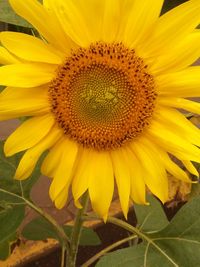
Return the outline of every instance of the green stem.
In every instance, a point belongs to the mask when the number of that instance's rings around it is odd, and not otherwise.
[[[122,220],[114,217],[108,217],[107,220],[107,222],[114,224],[130,232],[131,233],[135,234],[142,239],[147,241],[149,243],[153,244],[155,246],[154,242],[148,236],[144,234],[137,228]],[[87,215],[82,218],[85,220],[89,220],[98,219],[102,220],[97,216],[93,215],[94,216],[87,216]]]
[[[137,239],[137,235],[132,235],[130,236],[125,238],[121,240],[116,242],[102,250],[98,253],[96,254],[92,257],[86,262],[80,267],[88,267],[96,261],[102,256],[106,254],[108,252],[125,243],[135,239],[136,237]]]
[[[0,189],[0,193],[1,192],[8,194],[17,198],[24,201],[28,206],[34,210],[48,221],[55,229],[59,236],[61,241],[63,242],[62,246],[65,246],[67,250],[68,252],[69,250],[69,244],[70,240],[69,239],[65,233],[62,227],[62,226],[59,225],[56,220],[47,213],[40,208],[36,206],[31,202],[25,198],[14,193],[7,191],[3,189]]]
[[[73,230],[71,235],[70,248],[69,253],[67,258],[66,267],[75,267],[76,265],[76,260],[80,238],[83,224],[84,220],[83,221],[83,216],[86,210],[88,205],[88,201],[89,197],[88,196],[88,192],[87,192],[83,195],[81,203],[82,204],[82,208],[77,211],[77,213],[74,224]]]
[[[108,217],[107,222],[109,222],[116,225],[121,227],[122,228],[130,232],[135,234],[144,240],[149,241],[147,242],[152,243],[152,240],[149,238],[144,234],[137,228],[131,225],[130,224],[123,221],[114,217]]]
[[[22,181],[19,181],[21,192],[22,197],[24,197],[24,192],[23,188]]]
[[[65,256],[66,250],[65,246],[62,246],[61,257],[61,267],[65,267]]]

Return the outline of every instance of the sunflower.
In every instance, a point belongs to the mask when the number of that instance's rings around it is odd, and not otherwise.
[[[191,174],[199,176],[192,162],[200,162],[200,146],[199,130],[181,113],[180,109],[199,114],[200,104],[186,98],[200,96],[200,67],[192,65],[200,56],[200,31],[196,29],[200,21],[200,2],[195,0],[189,1],[160,16],[163,0],[150,1],[146,0],[44,0],[42,4],[36,0],[9,0],[16,13],[28,21],[38,32],[40,38],[16,32],[1,32],[0,63],[5,65],[0,68],[0,84],[6,86],[0,97],[0,121],[23,116],[29,117],[5,142],[5,155],[10,156],[21,151],[26,151],[23,156],[16,171],[15,178],[21,180],[29,177],[43,152],[49,151],[41,166],[42,173],[52,178],[50,189],[50,196],[57,208],[63,208],[67,200],[69,188],[71,187],[75,204],[80,207],[80,197],[88,190],[93,210],[106,220],[113,195],[115,182],[117,186],[122,210],[126,218],[130,201],[141,204],[147,204],[146,193],[147,188],[164,203],[168,200],[168,185],[167,172],[185,182],[191,182],[189,176],[171,159],[172,155],[180,161]]]

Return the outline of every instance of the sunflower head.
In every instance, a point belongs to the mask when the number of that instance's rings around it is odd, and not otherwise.
[[[171,159],[171,155],[178,159],[190,173],[199,176],[191,161],[200,162],[200,146],[199,130],[185,118],[180,109],[195,113],[200,113],[200,104],[186,98],[199,96],[199,83],[200,68],[192,65],[200,55],[200,32],[196,28],[200,21],[200,1],[191,0],[160,16],[163,0],[156,0],[153,6],[150,0],[94,0],[73,0],[63,1],[45,0],[42,4],[35,0],[10,0],[10,4],[17,13],[31,23],[37,29],[42,39],[21,33],[5,32],[0,33],[0,64],[5,64],[0,69],[0,84],[8,86],[0,95],[0,119],[3,120],[24,116],[30,117],[5,142],[5,153],[9,156],[15,153],[26,150],[20,162],[15,175],[15,179],[25,179],[29,177],[42,153],[48,149],[48,153],[42,164],[42,173],[53,178],[50,189],[50,196],[58,208],[64,207],[68,197],[68,190],[71,185],[75,204],[80,207],[79,198],[88,190],[93,209],[106,220],[116,182],[123,212],[126,218],[130,201],[141,204],[146,204],[146,188],[164,202],[168,200],[168,172],[178,179],[190,183],[190,177]]]

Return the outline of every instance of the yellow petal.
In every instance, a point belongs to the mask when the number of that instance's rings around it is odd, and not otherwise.
[[[178,111],[174,109],[170,108],[159,108],[155,113],[155,117],[160,123],[164,122],[165,128],[169,130],[173,129],[174,132],[178,135],[182,137],[187,140],[193,144],[200,146],[200,130],[195,126],[190,121],[185,118],[185,116]]]
[[[128,46],[134,47],[138,42],[142,42],[142,40],[149,35],[152,31],[152,26],[154,25],[158,18],[160,14],[162,6],[164,1],[162,0],[155,0],[153,4],[153,6],[151,1],[147,0],[142,0],[144,1],[132,1],[132,2],[129,8],[130,8],[126,25],[124,25],[123,40]]]
[[[44,160],[41,167],[41,171],[43,175],[53,178],[55,175],[55,173],[59,164],[60,163],[63,151],[63,139],[65,138],[62,138],[52,147],[47,155]]]
[[[167,51],[168,52],[170,48],[174,46],[177,42],[181,41],[185,36],[193,31],[198,25],[200,21],[200,2],[196,1],[187,1],[187,2],[171,10],[160,17],[154,26],[154,30],[146,41],[146,42],[141,43],[141,47],[137,48],[141,51],[141,56],[146,57],[154,56],[160,54]]]
[[[76,1],[78,10],[81,10],[81,13],[85,22],[86,28],[87,26],[88,35],[90,36],[91,42],[102,41],[103,41],[103,37],[102,39],[104,29],[102,25],[103,25],[105,6],[109,1],[105,0],[97,1],[99,0],[79,0],[77,1]],[[116,1],[116,6],[118,6],[118,1]],[[115,25],[117,24],[115,20]],[[115,11],[115,6],[114,9]],[[90,15],[93,14],[92,16]]]
[[[20,58],[30,61],[43,62],[45,63],[60,64],[62,63],[62,59],[54,53],[51,50],[51,49],[50,45],[44,43],[42,40],[30,35],[21,33],[11,32],[1,32],[0,35],[0,40],[5,47],[12,53]]]
[[[199,80],[200,74],[200,67],[198,66],[194,66],[186,69],[185,70],[172,73],[159,76],[155,77],[156,81],[157,89],[159,95],[164,95],[180,97],[199,97],[200,79]]]
[[[19,60],[9,53],[4,47],[0,47],[0,65],[5,65],[9,64],[18,63],[19,61]]]
[[[59,18],[57,10],[59,10],[59,2],[54,0],[44,0],[43,3],[43,7],[47,10],[50,17],[56,22],[57,26],[58,28],[59,26],[60,33],[62,36],[64,42],[62,48],[62,56],[64,55],[66,58],[66,54],[69,55],[71,54],[71,50],[78,49],[79,47],[71,38],[68,33],[68,32],[65,31],[65,25],[62,25],[60,22],[60,18]],[[83,13],[84,11],[84,9],[88,11],[90,7],[91,6],[86,6],[85,2],[82,0],[81,0],[83,3],[83,5],[79,6]],[[91,22],[91,15],[90,17],[90,24]],[[92,2],[93,4],[93,0],[91,0]],[[58,50],[55,51],[58,52]],[[89,18],[88,19],[89,21]]]
[[[173,129],[169,130],[163,125],[164,124],[157,121],[152,121],[151,125],[150,126],[147,131],[147,133],[149,133],[151,140],[163,148],[168,152],[174,155],[179,159],[184,160],[190,160],[198,162],[200,162],[200,150],[195,146],[190,143],[179,135],[174,132]]]
[[[153,145],[149,141],[141,139],[131,143],[131,147],[133,152],[134,152],[140,162],[140,163],[144,169],[144,179],[146,184],[152,193],[155,195],[164,203],[168,200],[168,182],[165,170],[159,155],[157,154]]]
[[[120,13],[120,1],[112,0],[105,0],[107,1],[102,1],[102,5],[104,2],[104,9],[103,20],[102,29],[103,33],[102,36],[102,40],[106,42],[112,42],[116,40],[116,37],[119,25]]]
[[[69,186],[67,185],[59,194],[54,201],[55,205],[57,209],[62,209],[65,205],[67,201],[68,197]]]
[[[186,110],[193,113],[200,114],[200,103],[198,102],[193,101],[186,99],[175,97],[171,97],[165,96],[163,97],[159,97],[158,99],[158,103],[161,105],[165,106],[178,108]]]
[[[38,2],[40,1],[34,0],[25,0],[27,1],[21,0],[9,0],[10,3],[16,13],[31,23],[47,41],[56,47],[69,54],[71,50],[71,41],[61,28],[59,23],[55,16],[51,16],[53,15]]]
[[[176,178],[185,182],[186,182],[190,183],[191,181],[189,177],[186,173],[186,172],[181,169],[176,163],[171,160],[169,156],[164,150],[157,147],[158,154],[159,154],[166,169],[166,170]]]
[[[15,179],[19,180],[23,180],[29,177],[33,171],[35,167],[38,160],[42,153],[51,147],[57,142],[60,137],[61,139],[62,134],[61,130],[57,128],[55,128],[51,130],[51,131],[46,137],[33,147],[26,151],[21,160],[16,171],[15,175]]]
[[[118,189],[120,201],[123,213],[125,217],[126,218],[127,218],[128,208],[129,208],[130,188],[130,171],[128,165],[126,161],[126,157],[124,155],[124,151],[121,149],[117,150],[111,151],[111,156],[113,164],[114,172],[115,177]]]
[[[40,87],[29,88],[11,87],[6,87],[0,94],[1,99],[4,101],[6,101],[6,99],[18,99],[18,98],[22,99],[24,95],[25,98],[31,97],[30,98],[28,102],[30,102],[32,97],[35,95],[38,98],[44,99],[48,99],[48,90],[49,90],[48,86],[38,86]],[[35,101],[36,99],[32,100]]]
[[[173,47],[167,52],[169,53],[164,53],[158,57],[156,57],[156,59],[153,64],[150,68],[151,73],[156,74],[158,74],[164,72],[171,72],[183,69],[191,65],[199,58],[200,52],[200,33],[199,31],[195,31],[195,32],[191,34],[186,36],[182,41]]]
[[[147,204],[146,199],[146,187],[144,179],[144,173],[142,170],[142,166],[135,155],[134,154],[129,148],[125,148],[126,158],[129,170],[130,170],[130,177],[131,187],[130,196],[133,201],[138,204]]]
[[[187,160],[183,161],[182,162],[188,171],[195,176],[199,177],[199,174],[197,170],[194,166],[190,161],[185,161]]]
[[[63,26],[63,30],[65,31],[66,35],[70,36],[71,39],[76,43],[81,46],[88,46],[92,41],[91,37],[89,36],[89,32],[82,14],[81,9],[78,4],[79,4],[77,0],[77,2],[73,0],[68,0],[67,2],[62,0],[57,0],[53,5],[55,13],[56,13],[57,17],[60,21],[61,26]]]
[[[54,123],[54,117],[50,114],[46,115],[32,118],[27,120],[12,133],[8,138],[5,143],[4,150],[6,156],[11,156],[14,154],[32,147],[35,145],[47,135]]]
[[[50,111],[50,105],[48,100],[48,96],[47,92],[48,88],[13,88],[9,87],[5,89],[4,89],[2,93],[0,95],[0,120],[8,120],[8,119],[20,117],[25,116],[34,116],[41,115],[45,114]]]
[[[81,206],[81,205],[79,201],[78,201],[81,196],[87,191],[89,184],[90,176],[91,178],[93,174],[92,171],[92,167],[93,167],[91,163],[92,158],[92,154],[90,150],[86,149],[83,149],[80,153],[80,158],[77,164],[77,168],[72,182],[72,191],[74,198],[75,204],[79,209]]]
[[[89,183],[89,193],[91,201],[92,206],[95,212],[102,218],[106,221],[108,215],[108,211],[112,200],[114,188],[114,177],[112,164],[110,156],[108,152],[104,152],[92,151],[93,157],[92,155],[93,161],[90,163],[93,164],[92,170],[93,168],[93,174],[90,178]]]
[[[49,0],[43,0],[43,6],[48,9],[52,8],[51,7],[51,2],[53,1]]]
[[[61,154],[60,161],[55,172],[55,177],[54,177],[50,187],[50,196],[53,201],[55,200],[63,189],[67,187],[68,188],[71,183],[74,173],[74,169],[76,157],[77,157],[78,147],[76,143],[66,138],[62,141],[62,146],[58,147],[61,149]]]
[[[54,78],[56,66],[55,65],[39,64],[34,63],[32,64],[14,64],[0,67],[0,81],[1,85],[17,87],[34,87],[42,85],[48,83]]]

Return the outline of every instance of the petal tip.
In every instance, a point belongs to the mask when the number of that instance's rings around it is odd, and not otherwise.
[[[106,214],[102,216],[102,218],[105,224],[107,223],[108,214]]]
[[[18,181],[26,179],[28,177],[26,177],[22,174],[23,175],[19,175],[19,174],[16,170],[14,177],[15,180],[20,180]]]
[[[74,202],[75,206],[79,209],[82,209],[83,207],[78,199],[75,199]]]
[[[4,153],[6,157],[9,157],[13,155],[15,153],[12,152],[12,148],[9,147],[8,142],[7,144],[8,138],[4,145]]]

